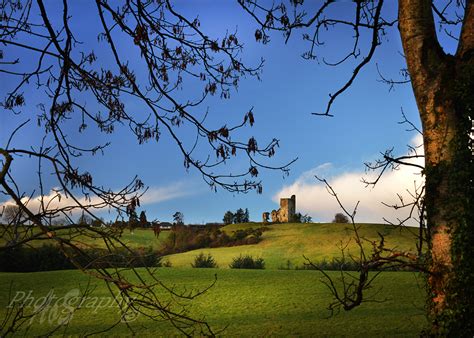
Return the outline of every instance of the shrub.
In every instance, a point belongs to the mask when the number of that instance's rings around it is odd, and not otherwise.
[[[244,256],[240,255],[240,256],[233,258],[233,262],[228,266],[233,269],[264,269],[265,267],[264,259],[262,258],[255,258],[255,259],[250,255],[246,255]]]
[[[217,265],[214,259],[211,254],[207,254],[207,256],[202,253],[198,254],[200,255],[195,256],[194,261],[195,262],[190,264],[194,268],[217,268]]]
[[[349,223],[349,220],[347,216],[342,213],[337,213],[334,218],[332,222],[333,223]]]

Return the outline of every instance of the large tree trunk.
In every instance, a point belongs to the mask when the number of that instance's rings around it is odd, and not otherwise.
[[[472,161],[468,133],[471,127],[474,65],[473,49],[474,21],[474,5],[468,1],[461,37],[457,53],[453,56],[444,53],[437,40],[430,0],[399,0],[399,27],[403,46],[414,92],[422,123],[425,155],[426,202],[427,220],[430,237],[430,275],[428,279],[430,290],[430,312],[433,322],[431,334],[441,335],[450,334],[465,334],[470,336],[474,334],[473,290],[474,274],[473,268],[474,264],[472,213]]]

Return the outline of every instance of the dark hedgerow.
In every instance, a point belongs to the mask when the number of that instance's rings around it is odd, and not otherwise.
[[[232,262],[229,266],[230,268],[235,269],[265,269],[265,266],[264,259],[260,257],[261,258],[255,258],[255,259],[250,255],[245,255],[243,256],[241,255],[237,257],[234,257]]]
[[[351,260],[340,258],[333,258],[329,260],[324,259],[320,261],[311,261],[311,263],[307,262],[300,266],[300,265],[295,266],[295,270],[314,270],[337,271],[360,271],[361,267],[359,262]],[[407,266],[404,264],[398,264],[394,263],[390,265],[388,264],[383,266],[375,268],[369,269],[372,271],[417,271],[414,267]],[[290,269],[289,267],[281,266],[279,269]]]
[[[214,259],[211,254],[207,254],[207,256],[203,253],[198,254],[200,255],[195,256],[194,261],[195,262],[190,264],[194,268],[216,268],[218,267]]]
[[[45,245],[38,247],[24,247],[22,246],[0,251],[0,272],[29,272],[59,270],[72,269],[76,268],[72,263],[58,247],[54,245]],[[150,247],[130,250],[123,248],[108,252],[107,250],[99,248],[87,248],[82,250],[82,255],[71,250],[67,250],[68,255],[81,265],[87,268],[107,268],[118,267],[122,268],[141,267],[161,267],[163,264],[161,255]]]

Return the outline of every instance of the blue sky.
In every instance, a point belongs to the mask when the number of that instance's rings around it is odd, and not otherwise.
[[[397,28],[389,29],[381,47],[376,51],[374,62],[363,70],[351,88],[337,99],[332,108],[333,117],[317,117],[310,113],[324,111],[330,94],[340,88],[349,77],[354,63],[339,67],[328,67],[317,61],[306,61],[299,56],[309,47],[301,38],[301,32],[296,31],[286,45],[280,34],[271,34],[271,43],[264,45],[254,42],[255,23],[232,1],[176,1],[176,7],[188,16],[199,15],[202,30],[216,39],[237,28],[239,40],[244,42],[243,60],[255,65],[262,56],[265,61],[261,82],[254,78],[243,79],[228,101],[213,97],[205,101],[198,109],[202,112],[209,109],[209,122],[218,125],[239,121],[252,106],[257,124],[240,134],[243,140],[254,134],[261,144],[274,138],[280,139],[280,147],[269,163],[282,164],[298,157],[287,178],[277,171],[260,171],[263,182],[263,193],[231,194],[223,190],[211,191],[194,170],[186,171],[183,166],[183,159],[167,135],[163,135],[160,142],[138,145],[135,138],[124,127],[111,136],[90,132],[79,135],[81,142],[92,144],[111,140],[111,145],[104,155],[80,158],[77,163],[82,169],[91,171],[96,182],[117,190],[137,174],[150,188],[142,200],[142,210],[146,210],[148,218],[169,221],[175,211],[182,211],[186,222],[206,222],[221,221],[225,211],[248,207],[251,220],[260,221],[262,212],[278,208],[278,197],[297,193],[297,210],[313,216],[314,221],[329,221],[338,209],[333,200],[313,177],[316,172],[334,182],[340,196],[351,207],[360,199],[362,206],[357,220],[367,222],[381,222],[384,215],[397,217],[381,206],[381,200],[389,201],[398,189],[402,193],[421,177],[406,172],[389,174],[376,194],[363,187],[360,179],[364,174],[363,162],[377,159],[380,152],[393,146],[398,154],[406,152],[406,145],[419,143],[420,139],[397,123],[401,120],[401,108],[413,123],[420,125],[416,105],[410,85],[399,86],[390,92],[388,86],[380,83],[375,63],[387,77],[399,78],[400,69],[405,67]],[[0,144],[4,147],[12,130],[22,121],[31,118],[32,122],[20,131],[13,141],[16,147],[39,144],[43,130],[35,125],[36,108],[31,104],[18,116],[2,112],[0,119]],[[87,20],[95,13],[95,7],[86,1],[75,2],[71,22],[75,31],[88,42],[96,44],[96,40],[88,38],[97,26]],[[352,31],[333,31],[326,34],[326,45],[319,50],[320,59],[338,60],[350,46]],[[37,181],[31,161],[17,160],[13,169],[21,183],[21,188],[29,193],[38,194]],[[200,88],[185,83],[180,97],[200,95]],[[347,16],[354,5],[344,2],[335,6],[338,15]],[[233,162],[223,169],[234,171],[247,166],[248,162],[242,159]],[[385,15],[396,18],[395,2],[388,2]],[[12,83],[1,80],[0,91],[2,95],[11,90]],[[32,86],[24,93],[27,98],[41,96]],[[57,184],[52,180],[45,180],[45,194]],[[451,52],[455,45],[443,38],[445,48]],[[99,58],[105,59],[109,56],[99,48],[95,51]],[[125,44],[119,47],[125,52],[129,46]],[[49,2],[49,10],[54,11],[53,2]],[[106,219],[115,217],[102,212]],[[0,196],[0,202],[8,201],[4,196]]]

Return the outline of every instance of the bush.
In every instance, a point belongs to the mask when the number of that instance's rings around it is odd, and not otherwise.
[[[337,213],[334,218],[332,222],[333,223],[349,223],[349,220],[347,216],[342,213]]]
[[[235,257],[232,262],[229,266],[230,268],[235,269],[264,269],[265,267],[264,259],[262,258],[255,258],[255,259],[251,256],[250,255],[246,255],[244,256],[240,255],[239,257]]]
[[[200,255],[195,256],[194,261],[195,262],[190,265],[194,268],[217,268],[217,265],[214,259],[211,254],[208,254],[207,256],[202,253],[198,254]]]

